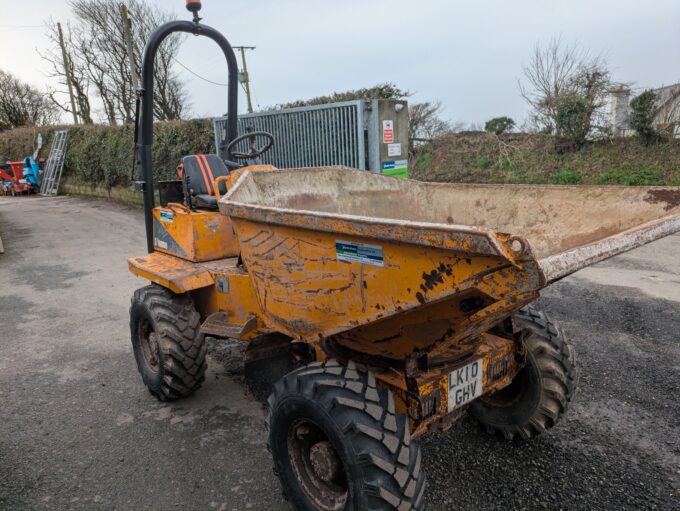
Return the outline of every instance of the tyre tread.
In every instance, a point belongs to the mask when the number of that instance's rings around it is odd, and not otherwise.
[[[574,348],[567,340],[558,326],[550,321],[546,314],[529,305],[517,311],[512,319],[522,328],[531,331],[526,339],[527,349],[531,351],[535,358],[543,380],[543,389],[539,403],[533,414],[524,424],[512,425],[501,425],[485,422],[483,416],[477,414],[477,419],[487,432],[501,435],[509,440],[519,437],[525,440],[532,438],[554,426],[562,415],[566,413],[574,396],[578,380],[578,370]]]
[[[411,441],[407,416],[396,413],[394,399],[388,390],[377,387],[373,372],[360,372],[352,361],[346,367],[331,359],[324,363],[314,363],[296,370],[283,377],[274,387],[274,391],[268,399],[265,424],[269,434],[268,449],[273,452],[271,443],[273,437],[271,428],[278,405],[289,392],[296,392],[308,399],[319,403],[340,427],[352,448],[364,475],[360,482],[363,495],[370,500],[377,509],[389,508],[411,510],[421,510],[425,475],[421,468],[421,457],[419,445]],[[275,466],[275,472],[281,474],[280,468]]]
[[[159,389],[149,389],[161,402],[188,396],[200,388],[205,379],[207,347],[204,336],[200,331],[200,315],[197,311],[190,296],[176,294],[156,284],[151,284],[135,291],[132,300],[132,307],[138,302],[147,307],[153,318],[160,340],[159,344],[164,360],[162,383]],[[131,314],[131,328],[133,337],[135,333]]]

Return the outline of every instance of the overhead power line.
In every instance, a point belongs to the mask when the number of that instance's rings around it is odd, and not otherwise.
[[[173,60],[183,68],[190,73],[200,79],[207,82],[218,86],[227,87],[228,85],[229,84],[220,83],[210,80],[200,75],[189,68],[181,62],[175,58],[173,56]]]
[[[246,94],[248,101],[248,111],[253,112],[250,94],[251,96],[251,89],[247,72],[247,68],[245,66],[245,59],[244,50],[249,49],[256,49],[253,47],[235,47],[233,48],[241,50],[243,61],[244,69],[241,74],[243,75],[244,80],[239,79],[240,84]],[[172,57],[173,61],[190,73],[196,77],[208,83],[222,87],[228,87],[228,84],[213,81],[199,74],[184,64],[176,58]],[[259,102],[256,97],[256,101],[259,108]]]

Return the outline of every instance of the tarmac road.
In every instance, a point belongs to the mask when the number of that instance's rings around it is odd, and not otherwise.
[[[7,252],[0,257],[0,509],[128,509],[287,510],[266,449],[262,405],[249,393],[240,368],[240,344],[213,345],[209,378],[196,396],[171,404],[158,403],[143,387],[132,356],[128,326],[128,305],[133,290],[146,284],[127,272],[126,258],[145,252],[142,211],[102,201],[62,198],[0,198],[0,232]],[[511,443],[486,435],[467,419],[448,432],[429,435],[423,441],[425,467],[428,473],[428,509],[680,509],[680,236],[672,236],[569,277],[545,292],[539,304],[560,324],[576,346],[581,372],[580,388],[568,416],[550,432],[528,443]]]

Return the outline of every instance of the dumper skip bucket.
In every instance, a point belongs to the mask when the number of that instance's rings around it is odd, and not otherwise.
[[[399,350],[404,336],[421,340],[407,349],[430,349],[444,339],[449,348],[489,328],[538,296],[538,291],[550,283],[584,267],[680,230],[680,188],[649,187],[438,184],[396,179],[347,168],[331,167],[245,173],[219,204],[222,213],[231,217],[241,248],[241,256],[248,269],[264,313],[278,329],[300,339],[323,338],[352,330],[355,343],[383,344],[382,354],[388,357],[408,356]]]

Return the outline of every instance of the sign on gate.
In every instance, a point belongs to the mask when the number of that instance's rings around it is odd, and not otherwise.
[[[394,124],[392,120],[383,120],[383,143],[390,144],[394,143]]]
[[[240,115],[238,119],[238,135],[244,135],[247,129],[271,133],[275,140],[274,146],[261,157],[262,162],[281,168],[316,167],[327,166],[343,166],[401,177],[408,177],[408,158],[409,151],[408,128],[409,119],[407,102],[402,100],[355,100],[343,102],[286,109],[273,110]],[[228,159],[226,152],[226,117],[214,118],[216,152],[222,159]]]

